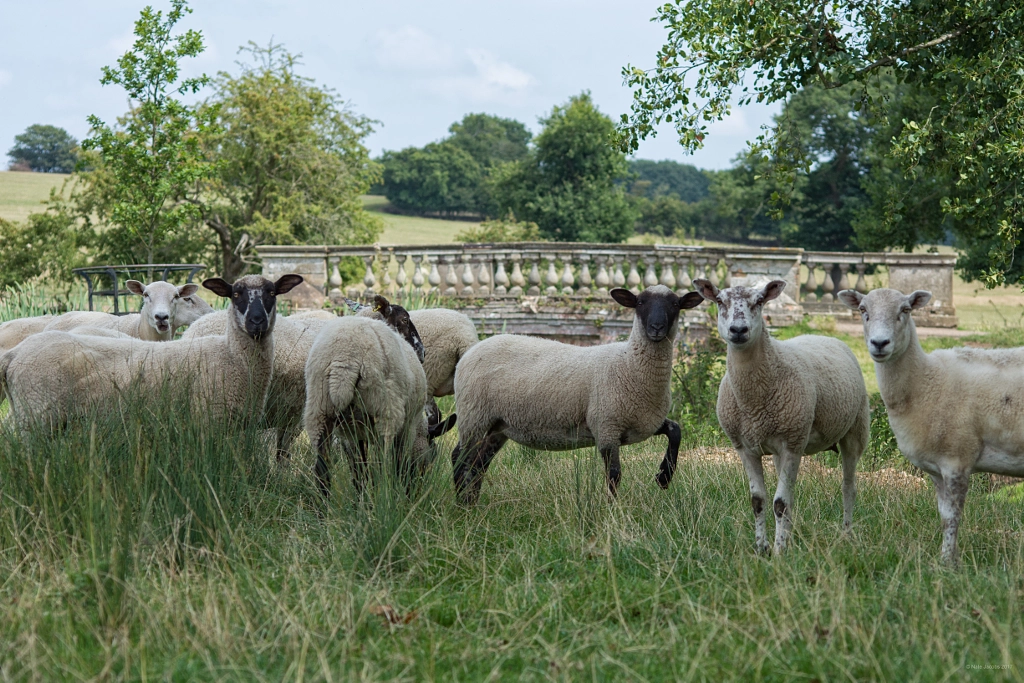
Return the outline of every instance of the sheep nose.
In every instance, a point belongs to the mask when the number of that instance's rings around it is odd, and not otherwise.
[[[650,331],[654,334],[660,335],[664,333],[667,327],[664,322],[650,322],[649,327]]]
[[[730,334],[736,336],[741,336],[746,335],[749,331],[749,327],[745,325],[731,325],[729,329]]]
[[[889,339],[884,339],[880,340],[872,339],[870,343],[874,347],[877,352],[881,352],[886,346],[890,344],[891,340]]]
[[[157,322],[167,322],[169,319],[169,315],[165,313],[157,313],[153,315]]]

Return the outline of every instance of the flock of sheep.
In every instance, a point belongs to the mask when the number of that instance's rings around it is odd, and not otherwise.
[[[749,480],[757,550],[768,553],[763,455],[772,455],[779,481],[771,504],[776,520],[774,552],[784,551],[790,539],[794,488],[802,456],[832,449],[842,456],[843,530],[852,526],[857,464],[869,441],[870,411],[863,377],[852,351],[838,339],[809,335],[778,342],[766,330],[761,308],[784,291],[784,281],[718,290],[709,280],[694,280],[697,291],[680,296],[661,284],[640,292],[612,289],[613,300],[636,311],[628,340],[595,347],[579,347],[534,337],[502,334],[480,341],[473,323],[462,313],[438,308],[410,312],[378,295],[369,306],[350,302],[355,315],[342,317],[322,311],[278,317],[276,299],[303,281],[299,275],[284,275],[275,282],[250,274],[232,284],[215,277],[202,285],[230,303],[217,313],[196,295],[197,285],[128,282],[129,289],[144,298],[141,312],[124,316],[79,312],[10,321],[0,325],[0,398],[9,398],[8,422],[21,431],[42,425],[54,428],[122,399],[131,388],[152,391],[173,380],[186,382],[194,412],[262,422],[276,434],[278,461],[287,461],[292,442],[304,429],[317,453],[315,473],[323,495],[331,491],[329,451],[335,436],[348,458],[355,487],[364,487],[375,451],[388,453],[404,478],[419,475],[435,460],[434,440],[459,422],[459,441],[452,454],[454,484],[461,503],[474,504],[489,464],[508,439],[542,451],[596,447],[604,462],[609,490],[614,497],[621,479],[619,448],[663,433],[669,441],[656,481],[665,489],[673,478],[680,442],[680,427],[669,418],[674,345],[680,311],[711,301],[718,305],[718,331],[729,347],[717,405],[718,419],[739,455]],[[927,304],[931,293],[879,289],[864,295],[848,289],[838,299],[862,314],[868,351],[876,364],[879,388],[901,451],[935,481],[943,532],[942,559],[957,561],[957,532],[972,471],[1024,476],[1024,348],[1005,350],[960,349],[923,353],[910,312]],[[455,394],[456,413],[443,420],[433,398]],[[179,326],[189,326],[180,339],[172,340]]]

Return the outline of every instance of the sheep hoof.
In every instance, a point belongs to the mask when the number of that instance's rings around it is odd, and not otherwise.
[[[656,477],[656,480],[661,489],[667,489],[672,479],[672,473],[665,470],[660,470]]]

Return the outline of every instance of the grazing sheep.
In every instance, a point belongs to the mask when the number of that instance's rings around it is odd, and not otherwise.
[[[423,364],[427,376],[428,388],[427,410],[429,423],[433,425],[440,422],[440,412],[434,398],[454,394],[454,377],[456,365],[469,349],[479,341],[478,333],[472,321],[465,314],[449,309],[435,308],[410,311],[409,315],[421,337],[426,353]],[[373,308],[347,299],[351,308],[359,314],[372,316]]]
[[[205,280],[204,287],[231,300],[230,322],[223,336],[157,343],[138,340],[87,336],[51,330],[32,336],[0,357],[0,388],[6,388],[15,422],[22,430],[37,422],[55,427],[100,406],[114,405],[132,388],[151,392],[160,390],[168,381],[188,381],[192,408],[199,414],[224,414],[229,418],[255,418],[261,413],[273,367],[276,298],[303,281],[300,275],[284,275],[275,283],[259,276],[245,276],[232,285],[219,278]]]
[[[29,336],[43,331],[47,324],[54,320],[54,316],[50,315],[39,316],[9,320],[0,325],[0,354],[11,349]]]
[[[794,492],[801,457],[838,447],[843,464],[843,530],[851,529],[856,490],[856,465],[869,441],[870,409],[862,373],[853,353],[841,340],[808,334],[784,341],[774,340],[765,327],[761,307],[781,294],[787,285],[784,281],[771,281],[762,288],[734,287],[720,291],[708,280],[698,279],[693,282],[698,292],[718,305],[718,331],[728,343],[726,372],[720,386],[717,408],[718,421],[740,456],[748,477],[755,520],[756,547],[762,552],[768,552],[764,506],[767,499],[761,458],[771,453],[779,479],[773,505],[776,520],[775,553],[785,550],[791,533]]]
[[[473,346],[458,364],[455,374],[455,398],[460,427],[459,444],[452,454],[455,485],[461,501],[470,505],[478,499],[482,478],[496,453],[508,439],[541,450],[566,450],[596,445],[603,458],[610,492],[615,495],[620,479],[619,446],[643,441],[655,434],[667,434],[670,443],[658,476],[658,484],[667,488],[674,472],[680,437],[679,425],[666,418],[671,402],[670,382],[679,311],[700,305],[702,297],[693,291],[680,298],[662,284],[646,289],[637,296],[625,289],[614,289],[610,294],[619,304],[636,310],[629,340],[595,347],[580,347],[545,339],[507,334],[494,336]]]
[[[356,449],[346,448],[355,486],[361,490],[367,475],[368,449],[376,436],[387,453],[392,455],[401,472],[421,472],[432,462],[434,455],[431,441],[454,424],[454,417],[444,425],[428,428],[423,410],[426,394],[426,377],[417,351],[385,323],[370,318],[351,316],[328,322],[316,337],[305,364],[306,394],[303,422],[307,433],[318,454],[315,471],[322,492],[326,498],[330,493],[329,444],[334,431],[340,428],[358,444]]]
[[[302,315],[278,317],[275,328],[275,345],[274,370],[268,394],[266,409],[267,425],[276,432],[277,460],[282,463],[289,461],[288,449],[302,427],[303,410],[306,402],[305,366],[308,355],[318,334],[328,322],[339,319],[334,315]],[[422,344],[416,329],[409,320],[408,312],[380,296],[381,315],[386,323],[402,336],[418,355],[422,352]],[[183,341],[207,336],[224,334],[228,321],[227,312],[215,312],[196,321],[182,336]]]
[[[197,295],[198,285],[191,283],[179,287],[163,281],[155,281],[147,286],[135,280],[128,280],[125,285],[128,290],[143,297],[143,304],[141,312],[120,316],[99,312],[83,311],[69,312],[52,319],[45,327],[45,331],[68,331],[81,326],[110,328],[146,341],[170,341],[177,327],[191,324],[201,317],[212,312],[213,308]]]
[[[877,289],[863,295],[853,290],[840,291],[839,299],[862,315],[866,344],[875,365],[878,384],[899,449],[911,463],[930,474],[936,488],[943,535],[940,555],[945,562],[956,563],[958,559],[957,533],[972,472],[986,472],[1019,477],[1024,476],[1024,348],[1002,349],[955,348],[925,353],[919,343],[911,311],[928,305],[932,293],[920,290],[907,295],[892,289]]]

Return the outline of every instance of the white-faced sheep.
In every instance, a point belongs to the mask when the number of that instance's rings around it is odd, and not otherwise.
[[[56,426],[103,405],[115,404],[130,387],[150,392],[159,390],[168,380],[188,381],[192,408],[202,414],[219,414],[231,419],[259,418],[272,373],[274,352],[273,331],[276,315],[276,297],[303,281],[299,275],[284,275],[276,283],[259,276],[245,276],[232,285],[219,278],[206,280],[203,284],[217,295],[231,299],[230,322],[224,335],[185,341],[159,342],[88,336],[56,331],[43,332],[29,338],[0,357],[0,385],[8,391],[15,423],[24,429],[36,422]]]
[[[935,484],[943,535],[940,557],[953,564],[958,560],[957,534],[972,472],[986,472],[1019,477],[1024,476],[1024,348],[1004,349],[961,348],[941,350],[926,354],[920,346],[911,311],[926,306],[932,293],[920,290],[907,295],[892,289],[878,289],[864,295],[850,289],[839,292],[839,300],[861,313],[868,350],[875,363],[878,384],[899,449],[909,461],[929,474]]]
[[[765,327],[761,307],[781,294],[787,283],[773,280],[762,288],[734,287],[720,291],[708,280],[698,279],[693,282],[698,292],[718,305],[718,331],[727,344],[727,369],[720,386],[717,407],[718,421],[740,456],[748,477],[755,520],[755,544],[760,552],[768,552],[765,513],[766,494],[762,458],[771,453],[779,479],[773,504],[776,522],[775,553],[785,550],[791,533],[794,490],[802,457],[838,447],[843,467],[843,530],[851,528],[856,491],[856,465],[869,441],[870,411],[863,377],[854,354],[843,342],[829,337],[806,335],[783,341],[774,340]]]
[[[268,395],[266,410],[267,425],[276,433],[278,461],[283,463],[289,459],[289,447],[301,429],[306,395],[305,365],[309,353],[318,334],[328,322],[339,318],[330,313],[326,315],[306,315],[278,317],[275,329],[275,342],[274,371]],[[420,355],[423,347],[415,327],[411,324],[408,312],[400,306],[393,305],[380,296],[381,315],[386,323],[400,335]],[[213,335],[224,334],[228,322],[226,312],[217,312],[200,318],[183,334],[182,339],[187,340]]]
[[[423,408],[426,395],[426,377],[417,352],[390,327],[381,321],[363,317],[352,316],[330,321],[323,327],[314,342],[305,365],[306,397],[303,422],[307,433],[318,454],[315,472],[322,492],[327,497],[330,491],[329,445],[334,431],[340,429],[343,436],[356,442],[356,448],[346,448],[356,489],[361,489],[367,478],[366,469],[371,445],[378,442],[386,455],[393,458],[400,472],[411,473],[423,470],[433,459],[432,439],[454,425],[454,416],[444,424],[428,428]]]
[[[55,318],[51,315],[44,315],[10,320],[0,324],[0,355],[12,348],[29,336],[43,331],[47,325]]]
[[[625,289],[613,289],[610,296],[621,305],[636,310],[629,340],[595,347],[580,347],[540,338],[514,335],[496,335],[473,346],[460,361],[455,371],[455,399],[460,428],[459,444],[452,455],[455,485],[461,501],[472,505],[478,498],[482,479],[493,457],[508,439],[540,450],[567,450],[596,445],[603,459],[610,493],[616,494],[620,479],[619,447],[645,440],[655,434],[667,434],[670,443],[658,476],[659,485],[667,487],[674,471],[680,438],[679,426],[666,417],[670,407],[673,352],[680,310],[696,307],[703,299],[694,291],[680,297],[660,284],[642,291],[638,296]]]
[[[191,283],[179,286],[162,281],[155,281],[146,286],[135,280],[128,280],[125,287],[133,293],[142,296],[143,304],[140,312],[119,316],[101,312],[82,311],[70,312],[53,318],[45,327],[45,331],[68,331],[81,326],[110,328],[146,341],[170,341],[177,327],[191,324],[201,317],[212,312],[213,308],[197,295],[198,285]]]

